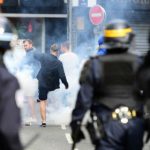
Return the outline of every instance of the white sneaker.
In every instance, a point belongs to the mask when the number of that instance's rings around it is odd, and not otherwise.
[[[37,119],[35,118],[31,118],[33,117],[26,119],[25,124],[25,126],[29,126],[33,125],[37,123]]]
[[[35,118],[31,118],[30,121],[32,123],[37,123],[37,119]]]

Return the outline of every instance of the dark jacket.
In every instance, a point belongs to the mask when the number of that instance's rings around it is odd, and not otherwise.
[[[19,85],[17,80],[13,75],[8,72],[4,65],[1,64],[0,67],[0,150],[22,150],[22,147],[19,138],[19,131],[21,126],[21,122],[20,109],[17,107],[15,97],[16,99],[16,92],[19,88]]]
[[[141,108],[141,103],[136,100],[134,95],[133,93],[135,92],[134,87],[134,74],[137,67],[137,61],[138,63],[137,57],[131,54],[113,54],[111,55],[99,56],[91,59],[86,62],[81,73],[80,82],[80,89],[78,93],[76,104],[74,109],[72,113],[72,122],[79,120],[80,121],[82,120],[87,110],[93,110],[97,113],[101,112],[100,111],[100,107],[98,107],[99,109],[97,110],[97,106],[101,106],[100,105],[105,107],[109,109],[113,109],[118,106],[121,105],[125,105],[132,108],[139,109]]]
[[[142,99],[144,99],[145,103],[146,102],[149,100],[150,96],[150,51],[148,51],[148,52],[143,59],[143,61],[138,69],[136,76],[136,82],[137,80],[136,85],[137,89],[135,90],[139,91],[137,97],[137,98]]]
[[[39,72],[37,77],[39,81],[39,86],[47,88],[51,91],[52,91],[59,88],[60,84],[59,80],[63,81],[61,82],[66,86],[64,87],[68,87],[68,83],[65,75],[64,70],[62,63],[56,56],[49,54],[43,54],[38,56],[39,59],[41,64],[41,68]]]

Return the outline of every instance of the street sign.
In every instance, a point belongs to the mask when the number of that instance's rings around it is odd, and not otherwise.
[[[89,16],[90,20],[93,25],[99,25],[100,24],[104,21],[106,13],[103,7],[99,5],[96,5],[92,7],[91,8],[89,12]]]

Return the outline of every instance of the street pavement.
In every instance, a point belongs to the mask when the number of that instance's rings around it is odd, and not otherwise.
[[[68,126],[62,125],[49,125],[45,128],[41,127],[37,125],[32,125],[30,126],[23,126],[21,130],[21,134],[20,135],[22,143],[25,147],[25,150],[71,150],[72,142],[71,138],[70,137],[70,129]],[[84,133],[86,137],[86,139],[77,144],[77,146],[75,150],[94,150],[94,148],[90,142],[88,135],[84,128],[83,129]],[[144,150],[150,150],[150,143],[147,143],[143,149]]]
[[[25,146],[25,150],[71,150],[72,143],[72,139],[70,137],[70,128],[64,125],[60,126],[56,125],[49,125],[45,128],[37,126],[38,125],[35,125],[31,126],[23,126],[23,128],[21,130],[21,135],[20,133],[21,140],[24,146]],[[86,140],[81,141],[77,146],[76,150],[94,150],[87,135]]]

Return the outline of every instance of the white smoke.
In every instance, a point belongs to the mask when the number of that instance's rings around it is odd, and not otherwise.
[[[49,92],[48,96],[47,107],[47,124],[69,124],[71,117],[71,113],[74,107],[76,99],[76,97],[79,87],[78,82],[80,69],[81,69],[79,66],[79,62],[78,58],[68,57],[68,55],[65,59],[65,63],[64,64],[66,76],[69,84],[69,89],[65,89],[64,85],[61,82],[60,87],[61,88],[54,91],[50,92]],[[28,117],[29,119],[29,112],[31,111],[27,103],[29,103],[27,97],[31,97],[35,98],[35,103],[37,98],[38,83],[37,79],[33,79],[32,76],[33,71],[32,68],[28,65],[24,66],[20,68],[21,62],[25,55],[25,53],[23,49],[16,48],[14,51],[7,52],[4,57],[5,63],[9,71],[16,76],[19,82],[24,95],[24,104],[22,110],[22,120],[25,121]],[[36,111],[38,122],[41,122],[40,115],[40,111],[39,109],[35,109]]]
[[[59,59],[62,61],[64,68],[65,73],[69,84],[69,89],[66,90],[63,84],[61,82],[60,87],[60,88],[54,91],[50,92],[49,93],[48,97],[47,116],[47,122],[51,124],[55,124],[59,125],[60,124],[64,124],[68,125],[70,123],[71,119],[71,115],[72,111],[75,106],[75,103],[76,101],[79,88],[79,77],[83,66],[86,61],[89,57],[89,56],[94,54],[96,52],[91,50],[93,49],[86,44],[84,43],[79,46],[78,45],[78,50],[76,50],[76,55],[71,52],[63,53],[65,54],[60,55]]]
[[[69,124],[70,122],[71,117],[71,113],[74,107],[76,99],[76,97],[78,89],[78,83],[73,81],[73,78],[71,83],[71,81],[69,81],[69,89],[65,89],[64,87],[65,86],[61,84],[60,87],[60,89],[58,89],[52,92],[49,92],[48,98],[47,117],[47,121],[51,124]],[[73,85],[75,86],[70,86]]]
[[[18,71],[16,72],[16,76],[18,79],[22,89],[24,93],[24,95],[29,96],[34,96],[37,91],[38,87],[38,80],[33,78],[32,77],[32,70],[30,70],[27,66],[24,70]]]
[[[69,124],[71,120],[71,113],[75,105],[76,98],[79,87],[78,81],[79,77],[80,67],[79,60],[78,56],[71,52],[70,52],[60,55],[59,59],[62,61],[67,80],[69,84],[69,88],[67,90],[61,82],[60,87],[61,88],[54,91],[50,92],[49,93],[48,97],[47,116],[47,120],[52,124]]]
[[[32,76],[33,71],[31,67],[30,68],[30,63],[29,65],[25,65],[21,63],[25,56],[25,51],[22,46],[22,40],[19,40],[18,43],[12,51],[7,51],[4,56],[4,62],[8,70],[18,79],[22,93],[23,93],[23,101],[24,99],[22,110],[22,120],[27,120],[24,118],[28,118],[29,116],[30,115],[31,117],[31,114],[29,114],[31,112],[30,108],[25,104],[29,103],[27,96],[28,97],[33,97],[36,101],[36,96],[38,88],[38,82],[36,78],[35,80]],[[30,112],[28,113],[23,113],[25,112]],[[22,101],[22,99],[19,100]],[[18,99],[17,101],[19,101]],[[23,65],[25,66],[22,66]]]
[[[25,53],[24,49],[20,46],[16,46],[13,50],[7,51],[4,56],[4,62],[9,71],[13,74],[15,74],[16,70],[17,70],[19,65],[21,61],[25,55]]]
[[[64,63],[63,63],[66,75],[69,85],[69,89],[66,90],[63,84],[61,82],[60,87],[60,88],[54,91],[50,92],[49,92],[48,96],[47,107],[47,124],[69,124],[70,122],[71,117],[71,113],[74,107],[79,87],[78,81],[79,79],[80,71],[83,65],[84,61],[88,56],[90,52],[86,53],[86,51],[88,47],[84,45],[85,46],[79,48],[81,52],[77,53],[81,55],[77,58],[72,57],[71,55],[64,58]],[[4,58],[5,62],[6,65],[10,72],[14,74],[17,77],[24,94],[25,99],[24,104],[24,106],[22,110],[23,114],[22,116],[22,120],[27,120],[25,119],[29,117],[29,113],[23,113],[25,112],[29,112],[31,111],[27,103],[29,103],[27,99],[25,98],[30,97],[30,96],[34,98],[35,102],[38,96],[38,83],[37,79],[33,79],[31,74],[33,73],[31,68],[27,65],[23,67],[20,66],[21,62],[25,55],[25,52],[21,44],[19,46],[18,44],[14,50],[14,51],[7,52]],[[37,118],[39,123],[41,123],[40,113],[40,109],[36,109]],[[79,60],[79,58],[82,59],[82,61]],[[18,69],[21,67],[22,69]]]
[[[30,64],[28,65],[21,64],[22,61],[25,55],[25,51],[22,46],[22,43],[21,45],[22,39],[21,41],[20,43],[19,41],[17,46],[16,44],[16,47],[11,51],[7,51],[4,56],[4,62],[7,68],[12,74],[16,76],[24,93],[26,94],[24,95],[33,95],[34,92],[35,94],[35,88],[37,91],[37,86],[38,84],[37,79],[33,79],[32,77],[32,73],[33,71],[31,67],[30,68]],[[25,65],[23,66],[20,65]]]

